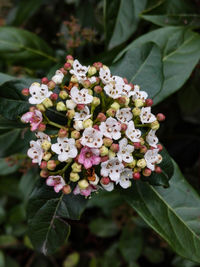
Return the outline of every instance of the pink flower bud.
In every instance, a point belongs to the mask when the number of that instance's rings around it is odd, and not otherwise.
[[[49,90],[53,90],[55,87],[56,86],[55,82],[51,81],[49,81],[47,85],[48,85]]]
[[[135,172],[137,173],[133,173],[133,179],[135,180],[139,180],[141,176],[139,172]]]
[[[42,161],[40,165],[41,170],[42,169],[46,169],[47,167],[47,162],[46,161]]]
[[[29,95],[29,89],[27,88],[25,88],[21,91],[22,95],[27,96]]]
[[[150,169],[146,168],[145,168],[142,173],[145,177],[149,177],[151,175],[152,171]]]
[[[109,156],[104,156],[102,157],[101,158],[101,162],[104,162],[108,160],[109,158]]]
[[[100,82],[100,78],[99,77],[95,77],[96,79],[96,84],[99,84]]]
[[[40,175],[42,178],[47,178],[49,176],[49,172],[46,170],[41,170]]]
[[[147,147],[145,145],[141,145],[143,146],[140,146],[140,153],[141,153],[145,154],[147,151]]]
[[[54,93],[50,96],[50,98],[51,100],[56,101],[58,98],[58,94]]]
[[[47,166],[48,170],[49,170],[53,171],[56,167],[56,163],[55,160],[50,160],[47,162]]]
[[[159,174],[160,173],[162,173],[162,169],[158,166],[155,167],[155,172]]]
[[[77,104],[76,108],[77,108],[78,111],[82,110],[86,107],[85,106],[84,104]]]
[[[103,138],[103,143],[106,147],[110,147],[112,145],[113,141],[111,138]]]
[[[83,85],[85,88],[89,88],[91,86],[91,82],[89,80],[85,80],[83,83]]]
[[[100,62],[95,62],[93,65],[99,72],[100,68],[104,67],[102,66],[104,65]]]
[[[76,140],[75,143],[76,147],[79,149],[83,148],[82,147],[81,141],[80,140]]]
[[[48,84],[48,82],[49,82],[47,77],[44,77],[41,79],[41,83],[44,84]]]
[[[95,86],[94,89],[94,91],[98,94],[102,92],[102,87],[100,86]]]
[[[46,125],[44,123],[40,123],[38,127],[38,131],[42,131],[42,132],[46,130]]]
[[[97,120],[101,122],[105,121],[106,119],[106,117],[104,113],[99,113],[97,117]]]
[[[65,75],[67,74],[67,70],[64,69],[66,68],[62,68],[58,69]]]
[[[158,144],[157,147],[159,150],[160,151],[164,150],[163,149],[163,146],[160,144]]]
[[[73,56],[71,55],[67,55],[66,58],[66,60],[74,60]]]
[[[165,119],[165,115],[161,113],[158,113],[157,116],[156,116],[158,121],[164,121]]]
[[[70,194],[71,193],[71,189],[70,185],[66,185],[62,188],[62,192],[65,194]]]
[[[134,142],[133,144],[135,149],[140,149],[141,145],[139,142]]]
[[[127,125],[123,123],[121,125],[121,131],[126,131],[127,127]]]
[[[62,138],[67,136],[68,135],[68,131],[65,129],[60,129],[58,133],[58,137]]]
[[[113,143],[110,148],[112,150],[110,151],[117,152],[119,151],[119,144],[117,144]]]
[[[125,84],[128,84],[128,82],[127,78],[123,78]]]
[[[147,107],[149,107],[153,105],[153,100],[151,99],[146,99],[146,101],[145,102]]]
[[[132,89],[134,89],[134,85],[132,83],[128,84],[130,85]]]
[[[94,126],[93,124],[93,128],[97,130],[99,130],[99,126],[95,124]]]
[[[71,132],[71,137],[75,139],[79,139],[80,137],[80,132],[76,130],[75,130]]]
[[[116,100],[118,100],[118,102],[120,105],[124,105],[126,102],[126,97],[120,97]]]
[[[100,181],[102,184],[106,185],[110,183],[110,178],[108,177],[102,177]]]
[[[66,70],[70,70],[72,66],[71,65],[70,63],[66,62],[64,65],[64,69]]]

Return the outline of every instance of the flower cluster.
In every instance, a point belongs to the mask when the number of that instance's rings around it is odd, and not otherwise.
[[[30,142],[30,147],[27,153],[34,163],[39,165],[41,169],[40,176],[46,179],[46,185],[54,187],[55,192],[63,191],[66,195],[73,190],[73,194],[80,194],[86,197],[101,188],[111,192],[117,184],[125,189],[131,186],[132,182],[143,177],[151,176],[152,172],[161,173],[161,168],[157,165],[162,162],[162,157],[159,153],[162,149],[155,132],[159,127],[159,122],[164,120],[165,116],[161,113],[156,116],[151,112],[152,100],[148,98],[147,93],[141,90],[139,86],[128,83],[127,79],[112,75],[109,68],[98,61],[91,66],[82,66],[78,60],[74,60],[69,54],[62,69],[57,70],[50,81],[45,76],[40,83],[34,83],[29,87],[22,90],[23,95],[29,96],[28,102],[32,105],[29,112],[25,113],[21,119],[24,123],[30,123],[31,131],[35,131],[36,139]],[[51,113],[55,114],[52,118]]]

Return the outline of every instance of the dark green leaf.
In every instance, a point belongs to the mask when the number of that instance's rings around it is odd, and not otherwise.
[[[53,53],[50,47],[41,39],[36,35],[28,31],[13,27],[3,26],[5,27],[0,27],[0,58],[5,60],[11,63],[34,67],[38,69],[38,67],[44,66],[52,62],[56,62],[56,60],[53,56],[52,57]]]
[[[111,220],[102,218],[98,218],[98,219],[92,221],[89,226],[91,232],[97,236],[100,237],[110,237],[116,235],[119,229],[118,228],[115,222]]]
[[[148,260],[150,262],[153,264],[158,264],[164,261],[164,254],[163,250],[162,250],[158,248],[154,248],[149,246],[145,248],[143,253],[144,255]]]
[[[17,164],[10,165],[8,161],[7,162],[5,158],[1,158],[3,159],[0,159],[0,175],[6,175],[16,172],[19,167],[19,165]]]
[[[146,81],[141,81],[142,89],[148,92],[148,94],[154,98],[154,105],[160,102],[170,95],[177,91],[184,84],[191,74],[198,61],[200,57],[200,35],[182,27],[167,27],[150,32],[142,36],[129,45],[115,60],[116,62],[125,52],[129,51],[129,56],[137,51],[136,49],[144,44],[149,42],[153,42],[160,48],[162,55],[162,62],[160,72],[163,72],[163,80],[159,82],[162,83],[162,87],[157,86],[157,80],[156,78],[154,84],[154,76],[157,77],[156,74],[152,75],[152,71],[149,67],[150,72],[151,71],[149,76],[147,72],[141,71],[140,75]],[[134,65],[138,63],[133,62],[131,66],[129,64],[127,68],[123,62],[123,57],[118,63],[118,65],[123,64],[125,68],[122,73],[130,73],[130,67],[134,70],[131,77],[134,77],[136,73]],[[148,81],[158,89],[154,90],[147,85]],[[151,80],[148,79],[151,74]],[[159,63],[156,61],[155,65]],[[136,81],[133,79],[134,83]],[[154,65],[154,62],[151,63]],[[153,67],[156,69],[156,66]],[[144,64],[146,63],[144,60]]]
[[[8,235],[0,235],[0,246],[3,247],[12,246],[17,244],[17,240],[14,236]]]
[[[160,235],[161,235],[178,254],[193,261],[200,263],[200,256],[199,252],[200,246],[200,225],[199,221],[200,215],[200,197],[186,181],[175,163],[174,162],[175,169],[174,174],[170,182],[170,186],[167,190],[160,187],[154,187],[146,183],[138,181],[135,185],[135,187],[124,195],[129,204],[133,207],[144,220],[148,224]]]
[[[54,192],[52,188],[45,185],[44,181],[39,181],[37,185],[31,195],[28,206],[28,219],[29,229],[28,233],[34,248],[45,254],[53,253],[58,247],[62,245],[69,235],[70,231],[70,225],[62,218],[67,218],[75,220],[80,218],[80,216],[84,209],[86,204],[86,200],[80,196],[75,196],[71,193],[70,195],[58,194]]]
[[[0,85],[10,80],[14,79],[14,77],[10,75],[4,73],[0,73]]]
[[[127,1],[119,0],[110,1],[106,0],[105,2],[104,0],[104,15],[105,25],[106,39],[108,43],[109,41],[109,47],[110,49],[124,42],[134,33],[137,28],[137,27],[139,20],[139,15],[144,9],[146,5],[146,0],[137,1],[135,0],[131,0]]]

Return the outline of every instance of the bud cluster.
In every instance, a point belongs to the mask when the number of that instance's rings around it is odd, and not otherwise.
[[[64,66],[55,72],[54,76],[49,81],[45,76],[40,83],[35,82],[28,88],[22,89],[22,94],[29,97],[28,102],[33,105],[28,112],[23,115],[21,119],[24,123],[30,123],[31,131],[35,131],[37,139],[30,142],[30,147],[27,153],[34,163],[39,164],[41,171],[40,176],[46,179],[46,184],[54,187],[55,192],[63,191],[64,194],[72,193],[87,196],[101,188],[111,192],[117,184],[125,189],[131,186],[134,180],[138,180],[142,177],[150,177],[153,172],[160,173],[162,169],[157,165],[162,162],[162,157],[159,153],[162,149],[155,132],[159,129],[159,123],[165,119],[164,115],[160,113],[156,116],[151,112],[152,100],[148,96],[146,92],[141,90],[139,86],[128,83],[127,79],[112,75],[109,68],[100,62],[96,62],[91,66],[84,66],[68,54]],[[58,116],[58,120],[51,121],[48,109],[54,110]],[[55,135],[47,135],[48,129],[56,129]],[[59,125],[59,114],[65,119],[65,123]]]

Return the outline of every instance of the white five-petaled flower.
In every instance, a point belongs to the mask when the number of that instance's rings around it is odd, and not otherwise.
[[[156,131],[151,129],[146,137],[146,142],[152,147],[157,148],[158,139],[156,135],[155,136]]]
[[[86,78],[86,75],[88,71],[89,67],[89,66],[87,67],[80,64],[78,60],[74,60],[73,65],[73,69],[70,70],[70,73],[74,75],[75,75],[79,82],[83,82]]]
[[[110,83],[106,85],[105,84],[104,90],[108,96],[109,96],[114,99],[115,99],[119,98],[122,94],[122,86],[117,84],[118,83],[112,82]]]
[[[126,124],[132,119],[133,115],[131,111],[131,108],[121,108],[123,109],[118,109],[116,113],[116,117],[121,123],[125,123]]]
[[[121,172],[120,177],[120,179],[115,183],[117,184],[119,183],[122,188],[126,189],[131,186],[131,182],[130,179],[132,179],[132,173],[133,173],[131,169],[127,168],[126,168]]]
[[[75,108],[77,104],[72,100],[70,99],[71,100],[66,100],[66,107],[69,109],[74,109]]]
[[[110,69],[106,66],[102,66],[104,67],[100,68],[99,75],[100,78],[103,83],[106,84],[110,83],[111,78],[111,74]]]
[[[117,156],[120,162],[125,161],[123,162],[129,163],[133,161],[133,158],[132,153],[134,150],[134,146],[128,144],[128,142],[127,138],[123,138],[123,139],[119,141],[119,150],[117,154]]]
[[[135,129],[135,126],[133,121],[129,121],[128,126],[125,133],[128,138],[133,142],[140,142],[141,131],[139,129]]]
[[[78,121],[78,120],[74,122],[73,127],[75,130],[80,131],[84,129],[83,125],[83,121]]]
[[[72,100],[77,104],[88,104],[92,102],[93,100],[93,96],[88,93],[88,89],[82,88],[84,89],[79,90],[78,88],[74,86],[71,90],[70,93]]]
[[[64,76],[65,75],[61,72],[63,71],[57,70],[55,74],[52,78],[52,81],[56,83],[57,84],[61,84],[63,80]]]
[[[42,150],[41,143],[38,141],[30,141],[30,147],[27,152],[28,158],[29,156],[32,160],[32,163],[38,163],[40,165],[42,160],[43,154],[43,148]]]
[[[62,176],[56,175],[58,176],[49,176],[46,181],[46,184],[49,186],[53,186],[54,188],[54,190],[57,194],[61,189],[62,191],[62,189],[65,185],[66,184]]]
[[[151,150],[147,150],[147,151],[144,156],[145,162],[146,160],[147,168],[148,168],[153,171],[155,170],[155,164],[158,162],[159,158],[159,153],[158,155],[159,149],[153,149]]]
[[[89,108],[86,106],[85,105],[84,109],[79,111],[80,112],[75,112],[74,120],[77,121],[77,120],[79,121],[83,121],[89,119],[91,116]]]
[[[73,138],[69,138],[63,137],[65,138],[59,138],[58,136],[57,141],[57,143],[53,144],[51,147],[52,151],[58,154],[58,160],[62,162],[72,158],[74,158],[76,157],[78,152],[76,147],[75,144],[75,140]]]
[[[133,96],[133,100],[138,99],[142,99],[140,100],[145,101],[147,99],[148,95],[145,91],[140,91],[140,87],[137,85],[135,85],[134,88],[133,94],[134,92]]]
[[[99,131],[91,127],[89,127],[84,130],[81,140],[81,143],[83,146],[87,146],[91,148],[98,148],[102,146],[103,142],[102,138],[103,136],[103,134]]]
[[[151,107],[143,107],[141,110],[140,117],[140,121],[141,119],[142,124],[147,123],[151,123],[155,121],[156,121],[156,117],[151,113]]]
[[[111,177],[109,178],[113,181],[118,181],[120,179],[120,175],[124,168],[124,165],[116,158],[114,158],[102,163],[101,164],[101,175],[105,177]]]
[[[121,128],[121,124],[115,119],[111,117],[109,117],[105,122],[101,122],[100,126],[99,127],[99,128],[103,135],[107,137],[112,139],[117,140],[121,137],[121,131],[120,133]]]
[[[43,132],[38,132],[35,134],[38,139],[37,141],[41,144],[45,141],[49,141],[50,143],[51,139],[48,135]]]
[[[29,91],[31,95],[31,97],[29,99],[29,103],[32,104],[40,104],[47,98],[51,96],[52,92],[51,93],[48,89],[48,86],[44,84],[40,84],[36,82],[34,83],[30,86]]]
[[[109,183],[105,185],[106,184],[101,183],[101,180],[100,182],[101,186],[107,191],[109,192],[113,191],[114,187],[114,183],[112,182]]]

